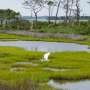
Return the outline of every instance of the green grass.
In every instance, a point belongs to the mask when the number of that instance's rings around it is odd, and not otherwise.
[[[0,47],[0,82],[5,84],[5,83],[11,86],[15,86],[17,84],[21,83],[26,80],[32,80],[32,81],[41,85],[41,83],[44,85],[39,87],[45,89],[40,89],[42,90],[54,90],[47,86],[45,86],[48,81],[49,79],[54,78],[52,79],[69,80],[75,80],[90,79],[90,53],[84,52],[61,52],[51,53],[50,57],[48,62],[40,62],[41,59],[44,53],[40,52],[36,52],[28,51],[25,50],[20,48],[10,47]],[[31,65],[15,65],[16,62],[31,62],[36,63],[39,65],[35,67]],[[42,68],[45,68],[46,67],[60,69],[69,69],[69,71],[62,71],[64,72],[58,71],[59,72],[45,70]],[[9,70],[13,67],[21,67],[26,69],[22,71],[11,71]],[[46,89],[44,87],[48,88]]]
[[[37,37],[33,37],[29,35],[22,35],[8,34],[0,34],[0,41],[20,41],[18,40],[25,41],[41,41],[54,42],[59,42],[72,43],[77,43],[81,44],[90,45],[90,42],[86,40],[74,39],[64,38],[60,38],[46,37],[41,38]],[[86,39],[90,39],[90,36],[82,36]]]
[[[75,23],[71,22],[73,23],[69,23],[65,24],[64,22],[61,22],[56,25],[53,23],[49,24],[46,22],[38,22],[37,29],[34,30],[34,32],[42,32],[46,33],[44,32],[55,33],[60,33],[73,34],[79,34],[86,35],[90,35],[90,22],[89,21],[85,22],[81,21],[83,22],[79,22],[78,24],[74,22]]]
[[[60,22],[56,24],[58,25],[55,25],[52,21],[51,24],[48,24],[48,22],[39,22],[38,20],[37,25],[38,26],[33,25],[33,29],[31,29],[32,27],[31,23],[27,21],[25,21],[21,20],[23,21],[18,21],[14,23],[9,24],[4,26],[0,25],[0,30],[18,30],[16,31],[21,30],[30,30],[36,32],[40,32],[47,33],[45,32],[54,33],[59,33],[74,34],[79,34],[86,35],[90,35],[90,21],[88,20],[87,22],[83,21],[81,21],[78,23],[73,22],[65,24],[65,22]]]
[[[19,66],[21,65],[17,66],[17,65],[15,66],[15,63],[18,62],[25,62],[29,61],[27,62],[38,60],[40,60],[43,54],[44,53],[38,52],[35,53],[35,52],[26,51],[20,48],[8,47],[0,47],[0,81],[1,81],[0,83],[3,83],[7,85],[13,86],[14,85],[15,87],[16,83],[18,86],[18,84],[23,82],[25,80],[33,80],[35,82],[39,82],[39,83],[41,82],[46,83],[47,80],[48,82],[47,78],[48,80],[47,76],[48,78],[47,72],[45,72],[39,67],[33,67],[30,65],[23,65]],[[25,71],[21,71],[15,72],[10,71],[10,70],[12,67],[24,67],[25,69]],[[45,84],[42,84],[44,85],[39,87],[40,89],[41,90],[55,90],[49,87]],[[39,76],[43,73],[45,73],[45,75],[41,76]],[[22,90],[21,88],[20,90]]]

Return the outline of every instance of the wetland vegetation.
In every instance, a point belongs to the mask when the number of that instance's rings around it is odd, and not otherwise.
[[[34,83],[35,84],[34,88],[36,88],[35,90],[42,88],[41,90],[53,90],[53,89],[48,87],[47,84],[47,83],[50,79],[61,80],[72,80],[76,81],[77,80],[90,79],[90,69],[89,71],[90,65],[90,53],[86,52],[56,52],[51,54],[48,62],[40,62],[41,59],[44,52],[37,52],[27,51],[23,49],[14,47],[7,47],[1,46],[0,49],[0,79],[1,85],[6,85],[6,87],[15,88],[17,87],[20,88],[15,90],[24,90],[29,87],[28,84],[28,83],[33,87]],[[50,68],[59,69],[67,69],[63,71],[55,71],[45,70],[46,67]],[[39,64],[36,66],[34,66],[30,64],[15,64],[18,62],[31,62],[35,64]],[[17,68],[17,70],[10,70],[13,68]],[[24,82],[26,86],[22,86],[23,84]],[[33,88],[29,90],[34,90]],[[24,69],[19,69],[22,68]],[[10,89],[13,90],[15,89]],[[21,84],[21,88],[20,86]]]
[[[35,41],[50,42],[54,42],[57,44],[56,42],[71,43],[78,43],[72,46],[82,44],[87,45],[83,52],[82,50],[78,51],[64,51],[60,52],[54,51],[55,52],[50,52],[49,60],[46,62],[41,62],[42,59],[45,52],[44,51],[42,52],[38,50],[30,51],[28,50],[30,49],[23,48],[19,48],[24,45],[22,45],[16,47],[7,45],[0,45],[0,90],[56,90],[58,89],[49,85],[48,86],[49,81],[54,81],[49,83],[54,86],[58,82],[62,83],[63,82],[76,82],[84,80],[88,83],[90,80],[90,48],[90,36],[90,15],[88,16],[83,16],[81,15],[87,13],[87,11],[85,8],[86,12],[82,12],[81,4],[81,0],[21,0],[23,1],[23,5],[24,7],[29,9],[30,10],[27,14],[32,14],[30,18],[29,19],[25,19],[21,14],[21,13],[15,11],[13,11],[17,9],[0,9],[0,44],[7,41],[7,44],[10,40],[12,42],[16,41],[20,41],[25,43],[23,44],[28,44],[23,41]],[[46,8],[48,12],[47,16],[46,16],[41,17],[41,21],[38,20],[39,16],[38,18],[39,13],[41,13],[41,16],[44,14],[40,12],[44,9],[44,11]],[[87,1],[86,4],[88,6],[90,5],[90,1]],[[43,21],[43,17],[46,17],[46,21]],[[77,90],[80,90],[80,84]],[[49,48],[50,47],[47,43],[47,47]],[[60,86],[59,90],[62,90]],[[90,90],[90,86],[89,88],[86,90]],[[86,85],[86,83],[82,85]],[[35,44],[38,45],[39,47],[39,44]],[[71,46],[67,47],[68,48]]]

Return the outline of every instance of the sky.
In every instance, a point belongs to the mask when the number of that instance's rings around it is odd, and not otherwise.
[[[22,16],[30,16],[31,15],[30,10],[24,8],[24,6],[22,4],[24,0],[0,0],[0,9],[11,9],[21,13]],[[80,2],[81,6],[81,15],[85,15],[90,16],[90,5],[88,4],[87,3],[88,0],[81,0],[81,4]],[[42,16],[47,16],[48,14],[48,9],[44,8],[46,9],[44,9],[37,15]],[[61,17],[64,13],[65,12],[61,9],[60,8],[60,12],[59,17],[61,14]],[[54,11],[53,15],[55,15],[55,13],[56,9],[53,9],[53,13]]]

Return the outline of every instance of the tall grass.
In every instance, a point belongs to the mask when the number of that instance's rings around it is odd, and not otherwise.
[[[0,83],[7,86],[3,86],[6,87],[10,87],[9,89],[3,89],[6,90],[10,90],[10,88],[16,88],[18,88],[13,90],[17,90],[18,90],[19,87],[19,90],[27,90],[27,86],[29,88],[31,87],[29,86],[28,85],[29,82],[32,88],[28,90],[31,90],[37,90],[38,88],[42,90],[54,90],[47,86],[45,86],[49,79],[54,78],[52,79],[65,80],[75,80],[90,79],[90,53],[86,52],[59,52],[51,53],[50,57],[48,62],[40,62],[41,59],[44,53],[40,52],[36,52],[28,51],[25,50],[20,48],[10,47],[6,47],[2,46],[4,47],[0,47]],[[29,62],[36,63],[39,65],[37,66],[33,66],[29,64],[27,65],[16,65],[16,62]],[[66,69],[66,71],[56,71],[58,72],[48,70],[44,70],[46,67],[58,69]],[[14,68],[20,68],[18,67],[24,68],[24,70],[12,71],[9,69]],[[34,88],[36,89],[32,89]],[[33,86],[34,85],[36,86]],[[11,89],[12,90],[14,89]]]
[[[90,22],[89,21],[83,22],[85,21],[81,21],[81,22],[78,23],[80,24],[75,23],[71,24],[73,23],[64,24],[66,23],[61,22],[56,25],[53,23],[49,24],[46,22],[38,22],[38,25],[36,26],[38,26],[36,30],[33,31],[36,32],[42,32],[46,33],[44,32],[55,33],[60,33],[73,34],[79,34],[86,35],[90,35],[90,30],[89,32],[90,28]]]

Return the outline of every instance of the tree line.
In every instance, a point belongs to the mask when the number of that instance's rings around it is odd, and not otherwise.
[[[62,8],[64,10],[65,18],[64,22],[66,23],[75,22],[79,23],[81,10],[80,3],[81,0],[24,0],[23,6],[24,4],[25,8],[30,9],[31,12],[34,13],[35,19],[36,17],[35,21],[37,25],[37,21],[38,13],[41,12],[42,9],[44,8],[48,8],[48,18],[49,16],[48,21],[49,25],[51,23],[50,19],[52,15],[53,11],[52,13],[52,8],[56,8],[56,14],[54,11],[55,15],[55,24],[57,24],[58,17],[58,13],[60,16],[61,11],[60,13],[60,8]],[[89,0],[88,2],[85,3],[90,4]]]
[[[28,30],[26,29],[30,29],[30,22],[26,20],[23,20],[19,12],[16,12],[10,9],[0,9],[0,29],[4,30],[3,29],[7,30],[10,29],[18,29],[19,30],[24,29]]]
[[[0,9],[0,17],[1,24],[2,26],[4,20],[6,25],[8,23],[9,23],[11,19],[18,19],[18,16],[21,14],[10,9]]]

